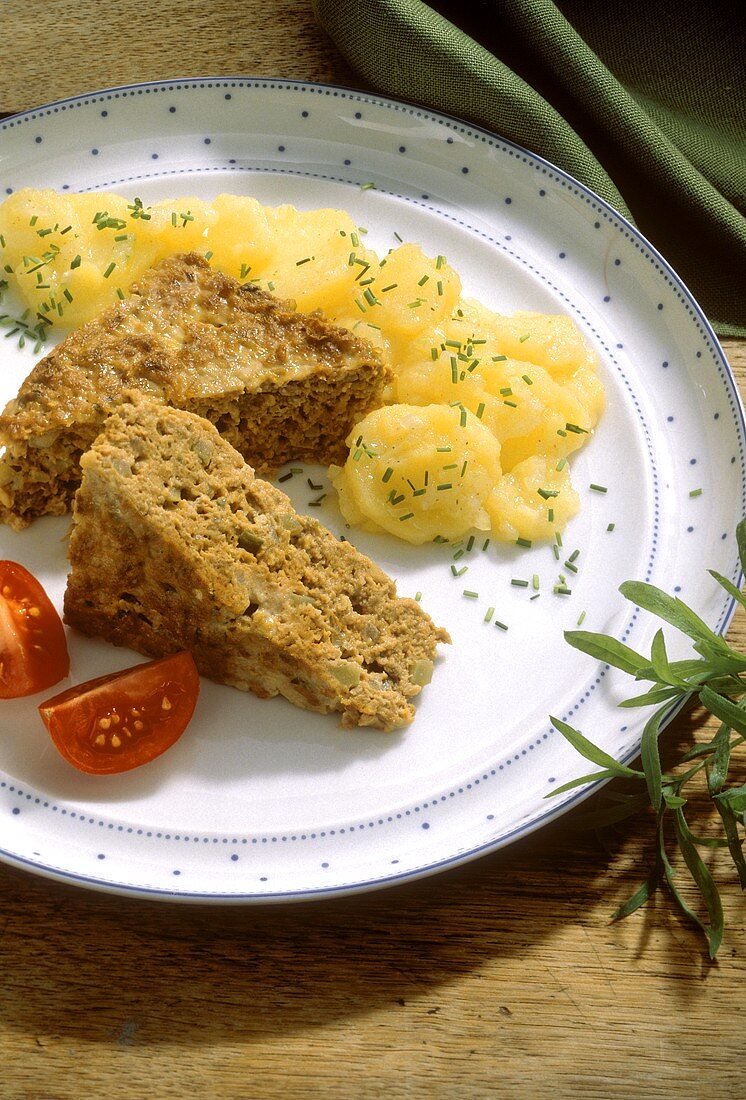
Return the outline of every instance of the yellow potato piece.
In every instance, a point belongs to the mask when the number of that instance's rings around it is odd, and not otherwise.
[[[511,358],[522,360],[542,366],[554,377],[562,377],[575,371],[589,357],[589,351],[584,342],[581,334],[569,316],[545,314],[525,311],[518,311],[510,316],[492,315],[489,326],[492,337],[502,352]]]
[[[321,308],[331,318],[343,310],[349,311],[356,297],[362,298],[366,288],[360,284],[369,277],[369,271],[377,266],[377,256],[365,246],[363,234],[349,215],[334,209],[300,211],[289,205],[273,209],[267,208],[267,218],[276,246],[272,260],[264,272],[262,286],[271,284],[271,289],[281,296],[292,298],[300,310],[309,312]],[[358,308],[355,323],[361,319],[365,309]]]
[[[493,536],[501,541],[514,542],[520,538],[531,541],[552,538],[579,510],[579,497],[571,485],[567,464],[558,472],[556,462],[544,456],[535,455],[522,461],[500,479],[485,502],[485,508],[490,517]]]
[[[384,530],[415,545],[438,539],[456,539],[473,529],[487,530],[490,522],[483,505],[500,476],[499,445],[493,435],[464,409],[442,405],[416,406],[395,404],[373,411],[354,429],[348,440],[350,455],[344,467],[333,469],[333,483],[338,493],[341,512],[347,521],[371,530]]]

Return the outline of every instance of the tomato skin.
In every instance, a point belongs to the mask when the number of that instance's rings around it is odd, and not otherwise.
[[[114,774],[140,767],[163,753],[179,739],[192,717],[199,693],[199,675],[190,652],[184,652],[145,663],[71,687],[39,705],[39,712],[59,752],[72,765],[83,772],[100,775]]]
[[[0,560],[0,699],[16,698],[33,694],[49,688],[69,674],[69,659],[65,630],[59,615],[41,585],[31,573],[18,563],[7,560]]]

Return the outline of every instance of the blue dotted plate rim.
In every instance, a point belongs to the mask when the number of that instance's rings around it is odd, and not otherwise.
[[[75,96],[0,119],[0,134],[16,126],[78,106],[86,106],[109,99],[164,92],[178,92],[233,87],[302,92],[350,99],[377,108],[382,107],[425,118],[477,137],[524,159],[572,190],[635,243],[635,248],[646,253],[685,308],[706,342],[730,397],[737,427],[744,435],[744,412],[735,381],[717,337],[699,304],[668,262],[639,231],[603,199],[551,162],[492,132],[453,116],[388,97],[355,89],[296,80],[227,76],[223,77],[178,79],[125,85]],[[213,901],[265,902],[330,896],[374,889],[424,877],[464,863],[501,848],[555,820],[603,786],[597,782],[581,789],[552,808],[472,847],[399,872],[332,885],[273,892],[268,889],[247,893],[243,890],[236,892],[174,889],[106,879],[39,862],[0,848],[0,856],[7,862],[56,879],[131,895]],[[725,633],[735,610],[735,601],[731,599],[724,604],[716,628],[719,633]],[[33,797],[14,785],[2,782],[0,786],[26,799]],[[636,756],[640,745],[635,743],[620,760],[627,762]],[[122,831],[143,833],[141,829],[117,827]],[[670,711],[666,722],[670,722],[680,707]],[[746,485],[742,476],[742,505],[746,494]],[[173,839],[193,839],[176,835]]]

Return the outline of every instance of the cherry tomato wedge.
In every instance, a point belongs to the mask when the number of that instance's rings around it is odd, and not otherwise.
[[[139,767],[161,755],[179,739],[191,719],[199,693],[199,676],[191,654],[184,652],[148,662],[74,686],[41,704],[39,712],[57,748],[66,760],[81,771],[98,775],[119,773]]]
[[[28,695],[50,688],[69,673],[69,659],[64,627],[58,614],[41,585],[25,567],[13,561],[1,560],[0,565],[0,698],[9,699]]]

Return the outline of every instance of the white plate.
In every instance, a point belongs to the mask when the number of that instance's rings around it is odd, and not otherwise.
[[[733,606],[706,571],[711,566],[738,583],[740,575],[733,528],[745,510],[744,421],[737,391],[719,345],[701,310],[670,267],[630,225],[585,188],[538,157],[479,129],[413,106],[338,88],[271,80],[219,78],[119,88],[43,107],[0,123],[3,188],[113,189],[146,202],[172,195],[248,192],[266,203],[342,207],[368,228],[371,245],[383,252],[401,239],[419,241],[430,254],[444,253],[462,275],[465,291],[505,313],[518,308],[569,313],[600,354],[609,405],[596,437],[572,464],[584,507],[564,536],[565,553],[580,549],[570,597],[551,594],[560,567],[550,548],[475,547],[460,560],[469,574],[452,576],[452,547],[413,549],[385,537],[354,536],[354,541],[396,577],[401,595],[422,592],[423,605],[453,637],[406,733],[342,732],[334,718],[303,713],[281,700],[263,701],[205,682],[195,719],[178,745],[148,768],[100,780],[75,772],[56,754],[30,700],[2,702],[0,748],[1,855],[6,861],[64,880],[123,893],[211,901],[315,898],[389,884],[437,871],[499,848],[563,813],[589,791],[546,800],[553,788],[589,769],[548,721],[551,713],[578,726],[621,761],[635,756],[644,716],[615,707],[634,685],[570,648],[562,637],[585,611],[584,628],[608,632],[645,651],[658,624],[626,603],[616,590],[625,578],[643,579],[680,594],[718,631],[725,631]],[[22,534],[0,530],[0,555],[26,563],[60,605],[65,581],[67,520],[44,519]],[[77,681],[136,662],[132,653],[71,635],[72,677]],[[0,401],[10,398],[33,363],[33,354],[3,344]],[[331,494],[320,518],[336,531],[341,523]],[[536,574],[541,580],[540,596],[510,582]],[[304,477],[283,484],[305,508]],[[489,604],[508,631],[483,621]],[[671,639],[675,656],[688,650]]]

